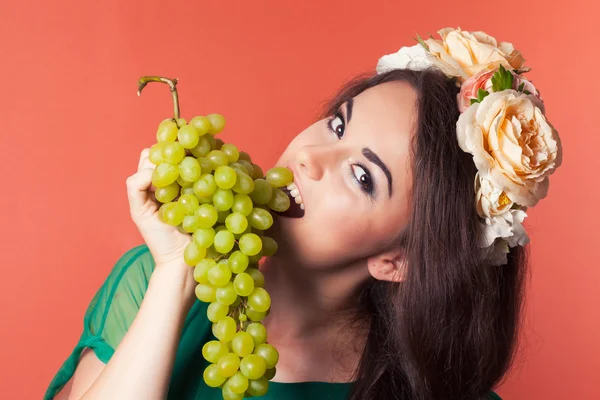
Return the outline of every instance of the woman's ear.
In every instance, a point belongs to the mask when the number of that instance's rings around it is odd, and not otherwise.
[[[376,279],[384,281],[401,282],[406,278],[406,263],[403,252],[399,249],[397,250],[391,250],[369,258],[367,259],[369,273]]]

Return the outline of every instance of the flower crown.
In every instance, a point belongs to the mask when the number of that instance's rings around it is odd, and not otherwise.
[[[403,47],[398,52],[380,57],[376,70],[378,74],[397,69],[422,70],[435,67],[449,77],[456,79],[460,92],[457,97],[458,107],[461,113],[457,123],[457,138],[461,149],[472,155],[478,171],[475,180],[476,206],[480,221],[483,256],[490,265],[506,265],[510,247],[523,246],[530,241],[522,224],[527,215],[525,211],[547,195],[549,184],[549,177],[561,163],[562,151],[557,131],[546,119],[544,105],[539,92],[522,74],[531,70],[524,66],[525,59],[510,43],[500,42],[483,32],[469,32],[459,29],[447,28],[439,31],[442,40],[431,38],[424,40],[417,36],[418,44],[411,47]]]

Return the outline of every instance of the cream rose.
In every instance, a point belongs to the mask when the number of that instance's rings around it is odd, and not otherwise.
[[[501,63],[508,70],[523,69],[525,61],[520,52],[515,49],[511,43],[502,42],[498,44],[495,38],[483,32],[473,32],[463,31],[460,29],[447,28],[437,32],[441,35],[441,40],[430,38],[425,41],[431,53],[441,60],[447,63],[459,71],[462,81],[476,75],[483,70],[488,69],[491,64],[496,64]]]
[[[494,186],[505,192],[509,199],[518,204],[528,207],[535,206],[539,200],[546,196],[549,184],[548,177],[561,162],[561,148],[557,131],[547,121],[539,106],[539,101],[534,95],[528,95],[512,90],[506,90],[488,95],[481,103],[476,103],[460,116],[457,125],[457,135],[459,144],[462,150],[472,154],[480,176],[492,182]]]
[[[460,76],[460,72],[434,56],[425,49],[420,43],[410,47],[402,47],[398,52],[383,56],[379,60],[375,71],[380,74],[397,69],[424,70],[433,67],[440,69],[448,76]]]

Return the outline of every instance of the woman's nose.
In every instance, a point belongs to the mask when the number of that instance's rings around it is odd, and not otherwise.
[[[320,180],[324,173],[328,153],[324,145],[308,145],[303,147],[297,152],[296,156],[297,168],[309,178],[313,180]]]

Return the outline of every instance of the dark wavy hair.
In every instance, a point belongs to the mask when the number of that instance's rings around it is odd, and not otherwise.
[[[411,85],[417,93],[418,123],[412,146],[413,184],[410,222],[400,235],[398,245],[403,247],[407,265],[405,279],[400,283],[370,280],[360,289],[358,319],[371,321],[367,338],[350,396],[350,400],[432,399],[481,399],[499,383],[511,364],[515,351],[522,308],[526,267],[525,248],[512,248],[506,265],[490,266],[481,261],[478,245],[478,217],[475,204],[474,180],[477,171],[471,156],[460,149],[456,134],[456,125],[459,115],[457,104],[458,89],[455,82],[435,69],[425,71],[395,70],[380,75],[359,77],[348,83],[327,105],[324,116],[333,116],[343,103],[368,89],[387,82],[402,81]]]

